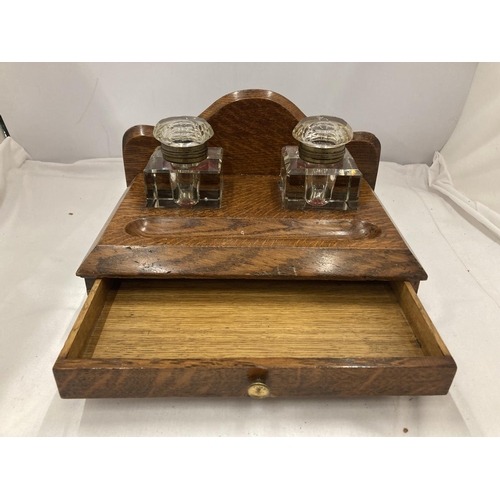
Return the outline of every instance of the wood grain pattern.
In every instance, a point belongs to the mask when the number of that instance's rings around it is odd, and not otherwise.
[[[204,280],[175,280],[137,281],[123,281],[116,295],[110,295],[96,324],[92,342],[81,356],[98,358],[185,359],[195,358],[204,359],[281,357],[315,358],[330,357],[372,357],[423,356],[422,351],[388,283],[300,282],[282,282],[253,280],[242,287],[234,281]]]
[[[411,316],[406,317],[397,305],[398,299],[419,302],[409,286],[403,286],[397,296],[386,283],[290,282],[251,282],[249,287],[230,281],[122,281],[120,287],[107,285],[108,296],[89,296],[89,302],[100,302],[103,311],[92,332],[85,330],[88,341],[72,349],[70,340],[53,368],[61,396],[67,398],[98,397],[229,396],[246,396],[248,385],[256,378],[264,379],[271,390],[271,396],[319,396],[429,394],[446,394],[457,370],[452,358],[436,348],[432,328]],[[427,347],[423,349],[414,337],[427,338]],[[63,354],[80,349],[75,357]],[[94,289],[101,287],[97,279]]]
[[[110,298],[109,292],[113,282],[109,280],[98,280],[96,284],[92,288],[82,309],[79,314],[75,323],[60,354],[60,358],[73,358],[78,357],[85,347],[95,328],[95,324],[98,319],[102,317],[102,309],[107,300]]]
[[[449,356],[450,354],[447,348],[420,301],[417,299],[416,292],[410,284],[405,282],[391,282],[391,285],[405,315],[413,326],[417,333],[418,339],[422,346],[422,348],[426,355],[444,355]]]
[[[105,277],[172,278],[178,277],[286,279],[307,278],[353,280],[408,280],[417,281],[428,278],[425,272],[406,245],[371,189],[366,182],[362,183],[358,211],[343,211],[282,209],[277,180],[268,176],[224,176],[225,190],[221,209],[198,208],[192,209],[157,209],[144,207],[144,188],[140,177],[135,180],[98,242],[77,271],[78,275],[85,278]],[[159,229],[144,232],[140,229],[148,226]],[[354,230],[346,230],[350,225]],[[255,221],[259,222],[256,230]]]
[[[153,131],[154,127],[151,125],[136,125],[127,130],[124,135],[122,141],[122,150],[126,182],[129,186],[136,176],[141,174],[145,167],[152,153],[161,144],[153,137]]]
[[[229,175],[264,175],[279,176],[280,168],[281,149],[285,146],[298,144],[292,136],[293,127],[305,116],[290,100],[270,90],[253,90],[235,91],[222,97],[199,115],[208,121],[214,130],[214,135],[209,142],[209,146],[223,147],[224,153],[223,170]]]
[[[247,390],[257,367],[261,373],[267,373],[266,383],[270,388],[272,397],[343,397],[347,396],[440,395],[447,394],[455,373],[456,368],[451,357],[444,357],[331,359],[271,359],[206,361],[202,360],[177,361],[171,360],[66,360],[57,362],[53,369],[61,398],[130,398],[153,397],[247,397]]]

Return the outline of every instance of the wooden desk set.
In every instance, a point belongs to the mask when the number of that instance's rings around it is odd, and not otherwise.
[[[380,142],[370,133],[356,132],[347,146],[348,154],[338,147],[330,150],[351,156],[363,178],[339,169],[335,187],[312,185],[312,197],[334,192],[343,182],[359,182],[359,195],[355,188],[352,207],[341,190],[343,209],[331,210],[291,202],[287,204],[286,179],[289,165],[281,159],[284,146],[299,147],[294,128],[307,117],[291,102],[272,91],[246,90],[223,96],[199,116],[210,124],[214,134],[208,141],[208,155],[222,147],[220,193],[215,182],[215,206],[201,203],[211,198],[199,189],[202,202],[192,206],[162,206],[160,194],[146,203],[145,168],[156,150],[160,162],[173,151],[153,137],[153,126],[134,126],[123,137],[123,157],[128,190],[76,273],[88,282],[89,295],[53,368],[60,395],[64,398],[103,398],[189,396],[266,397],[420,395],[447,394],[457,367],[416,295],[419,282],[428,278],[374,194],[380,155]],[[304,182],[323,178],[333,182],[336,178],[320,166],[309,169]],[[171,174],[172,192],[186,174],[178,171]],[[302,182],[300,177],[290,177],[290,189]],[[150,171],[155,183],[157,170]],[[310,152],[305,145],[300,155]]]

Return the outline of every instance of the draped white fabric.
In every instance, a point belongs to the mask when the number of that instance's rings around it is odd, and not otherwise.
[[[454,131],[441,151],[442,156],[445,160],[455,188],[468,198],[483,205],[500,214],[500,63],[495,63],[479,63],[463,110]]]
[[[425,165],[381,164],[376,192],[392,218],[429,275],[429,280],[421,284],[419,296],[457,363],[458,372],[449,395],[436,397],[403,397],[320,399],[280,399],[260,401],[235,399],[61,400],[52,373],[52,367],[86,297],[84,281],[75,276],[75,272],[125,189],[122,159],[87,160],[68,165],[35,161],[11,138],[0,144],[0,180],[1,184],[0,231],[0,436],[260,436],[363,436],[500,435],[500,394],[498,390],[500,339],[500,247],[493,233],[453,202],[441,190],[444,181]]]
[[[429,170],[429,186],[445,196],[480,222],[495,235],[499,238],[500,244],[500,214],[494,211],[480,202],[471,200],[461,192],[456,189],[447,167],[445,159],[440,153],[436,152],[434,156],[434,160]],[[498,195],[500,199],[500,191]]]

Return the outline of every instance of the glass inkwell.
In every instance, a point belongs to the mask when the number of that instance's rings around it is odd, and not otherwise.
[[[287,208],[321,208],[343,210],[357,209],[362,175],[353,158],[345,146],[353,137],[353,132],[350,126],[342,119],[329,116],[313,116],[302,119],[293,130],[293,137],[299,142],[299,146],[286,146],[282,149],[281,178],[280,184],[283,206]]]
[[[207,207],[220,208],[222,191],[221,166],[223,153],[222,148],[207,146],[207,142],[214,134],[213,129],[207,121],[198,117],[181,116],[162,119],[154,128],[153,135],[161,144],[153,153],[144,171],[144,177],[146,190],[147,206],[156,208],[165,207],[191,207],[198,205]]]

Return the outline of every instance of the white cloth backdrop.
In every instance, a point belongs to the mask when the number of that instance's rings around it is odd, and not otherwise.
[[[429,174],[429,182],[432,187],[450,199],[454,204],[467,212],[500,238],[500,63],[480,63],[477,68],[471,88],[461,115],[454,131],[440,153],[436,153]]]
[[[454,131],[441,151],[456,189],[475,202],[477,202],[500,214],[500,63],[480,63],[477,67],[471,88],[461,115]]]
[[[474,201],[470,199],[456,188],[451,176],[445,160],[441,153],[436,152],[433,163],[428,171],[429,181],[429,186],[441,193],[470,215],[479,221],[500,239],[500,214],[491,209],[479,201]],[[482,195],[478,193],[480,198],[490,197],[493,194],[497,194],[494,184],[488,185],[487,181],[481,181],[484,183]],[[471,164],[470,168],[473,173],[475,166]]]
[[[0,143],[0,436],[283,436],[429,436],[500,435],[500,394],[498,390],[500,341],[500,245],[494,234],[439,191],[429,186],[429,166],[381,163],[376,193],[429,275],[429,280],[421,284],[419,296],[458,364],[458,372],[448,395],[436,397],[404,397],[317,399],[280,399],[260,401],[243,399],[61,400],[50,370],[86,297],[84,282],[75,276],[75,271],[125,189],[123,166],[121,159],[88,160],[70,164],[57,164],[31,160],[21,146],[10,138]]]

